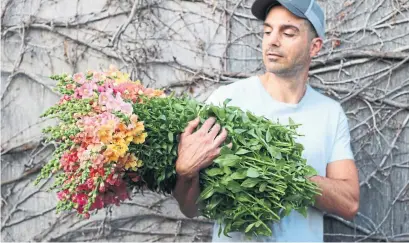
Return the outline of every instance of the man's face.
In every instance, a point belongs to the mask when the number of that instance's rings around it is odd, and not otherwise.
[[[299,18],[281,6],[276,6],[271,9],[266,18],[264,24],[264,32],[262,45],[263,55],[263,61],[266,67],[267,72],[271,72],[280,76],[291,76],[308,67],[311,59],[310,54],[311,38],[309,32],[309,28],[304,19]]]

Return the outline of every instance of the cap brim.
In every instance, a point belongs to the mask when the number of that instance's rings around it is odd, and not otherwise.
[[[251,10],[252,14],[257,18],[264,21],[267,16],[267,10],[273,6],[278,5],[282,5],[292,13],[297,16],[305,19],[307,18],[302,11],[301,11],[292,5],[290,1],[286,0],[256,0],[253,4]]]

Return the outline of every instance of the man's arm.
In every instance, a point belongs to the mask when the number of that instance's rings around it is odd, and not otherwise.
[[[192,218],[198,215],[198,206],[196,205],[196,201],[200,194],[199,181],[199,177],[197,176],[190,178],[179,176],[177,180],[175,188],[173,192],[173,195],[178,202],[181,212],[187,217]]]
[[[359,185],[358,172],[353,160],[340,160],[329,163],[326,170],[326,177],[316,176],[311,177],[310,180],[318,184],[321,190],[321,196],[317,196],[315,206],[321,210],[326,212],[335,214],[349,220],[353,219],[359,208],[359,196],[360,192]]]

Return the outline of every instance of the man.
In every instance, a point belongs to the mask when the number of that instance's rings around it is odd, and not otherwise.
[[[266,70],[264,75],[251,77],[217,89],[208,99],[207,103],[220,104],[227,98],[233,99],[229,104],[282,123],[287,122],[290,116],[296,123],[303,125],[296,130],[304,136],[297,139],[305,148],[303,155],[307,162],[317,170],[319,175],[308,178],[319,185],[323,195],[317,197],[315,207],[309,209],[307,219],[295,211],[278,222],[271,224],[273,236],[255,238],[251,240],[278,241],[323,241],[323,211],[335,214],[347,219],[352,219],[358,211],[359,203],[359,188],[358,175],[350,145],[350,136],[346,116],[340,104],[312,89],[307,83],[309,67],[312,59],[320,50],[323,44],[324,30],[324,15],[322,10],[314,0],[256,0],[252,7],[252,13],[259,19],[264,21],[264,33],[262,45],[263,60]],[[210,165],[220,152],[220,146],[227,137],[227,132],[218,125],[214,119],[210,118],[204,122],[201,128],[195,131],[199,123],[198,119],[189,123],[181,137],[178,159],[176,163],[178,178],[174,192],[174,196],[179,203],[181,211],[188,217],[198,216],[196,200],[200,192],[198,181],[199,171]],[[223,235],[218,236],[218,227],[216,223],[213,230],[213,241],[246,241],[244,234],[237,232],[230,233],[231,239]]]

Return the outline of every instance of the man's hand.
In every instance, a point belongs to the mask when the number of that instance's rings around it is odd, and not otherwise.
[[[224,127],[219,135],[222,126],[216,123],[216,119],[212,117],[205,121],[201,128],[195,132],[194,132],[200,121],[199,117],[191,121],[185,129],[184,133],[181,134],[181,138],[178,149],[178,158],[176,162],[176,171],[178,175],[187,178],[197,177],[200,170],[209,166],[212,162],[220,153],[220,145],[224,142],[227,137],[227,132]]]
[[[210,118],[204,122],[203,126],[198,131],[194,132],[200,122],[199,117],[189,123],[181,137],[178,149],[178,158],[176,162],[176,171],[178,176],[175,187],[173,191],[173,195],[178,202],[182,213],[186,216],[191,218],[198,215],[198,206],[195,204],[200,194],[199,179],[199,171],[204,168],[208,167],[212,163],[213,159],[219,155],[221,150],[220,145],[224,142],[227,137],[227,132],[225,129],[219,134],[221,128],[219,124],[215,124],[216,118]]]

